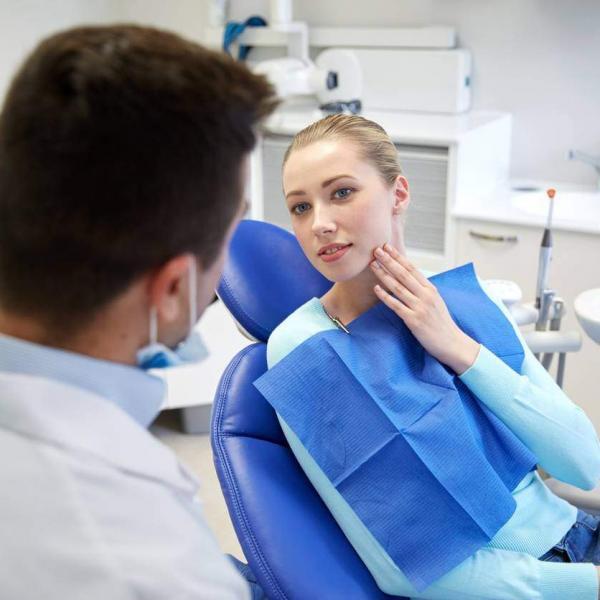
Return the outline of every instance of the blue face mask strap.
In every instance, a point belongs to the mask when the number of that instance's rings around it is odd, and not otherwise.
[[[149,315],[149,341],[151,345],[156,344],[158,335],[158,328],[157,307],[151,305]]]

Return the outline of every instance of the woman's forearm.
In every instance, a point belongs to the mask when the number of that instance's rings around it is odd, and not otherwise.
[[[420,593],[413,593],[408,589],[399,590],[399,593],[426,600],[504,600],[508,598],[515,600],[596,600],[599,594],[598,571],[592,563],[565,563],[541,561],[527,554],[496,549],[482,548],[449,573]]]
[[[479,399],[499,417],[537,456],[540,464],[550,473],[563,481],[584,489],[594,488],[600,477],[600,444],[594,427],[583,411],[571,401],[534,356],[527,346],[519,329],[505,305],[487,289],[485,282],[479,281],[481,286],[511,324],[524,349],[524,357],[520,376],[486,349],[482,348],[473,366],[461,375],[461,379]]]
[[[519,375],[483,346],[474,366],[462,375],[461,379],[477,397],[505,423],[537,457],[540,465],[551,474],[563,481],[584,489],[594,489],[600,478],[600,446],[594,427],[582,410],[570,401],[560,388],[546,385],[542,387],[534,382],[536,378],[551,378],[529,352],[526,356],[523,371],[531,375]]]

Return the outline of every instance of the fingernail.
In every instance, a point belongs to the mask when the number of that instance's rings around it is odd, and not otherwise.
[[[371,264],[372,268],[377,269],[379,269],[381,266],[379,262],[375,260],[376,261],[372,261]]]
[[[379,257],[383,257],[384,255],[384,253],[382,249],[378,247],[378,248],[375,249],[375,255]]]

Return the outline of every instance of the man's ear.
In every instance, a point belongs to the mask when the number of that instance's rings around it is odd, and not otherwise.
[[[149,296],[150,306],[156,307],[159,322],[171,323],[180,319],[182,307],[182,293],[187,294],[188,279],[187,275],[193,258],[191,254],[183,254],[171,259],[158,268],[150,275],[148,292]]]
[[[393,214],[397,215],[405,213],[410,203],[410,198],[408,182],[404,176],[398,175],[393,185],[394,198],[393,209]]]

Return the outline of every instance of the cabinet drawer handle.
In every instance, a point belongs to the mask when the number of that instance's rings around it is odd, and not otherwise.
[[[474,238],[488,241],[492,241],[506,243],[518,243],[518,236],[514,235],[510,235],[506,236],[485,234],[470,230],[469,235]]]

